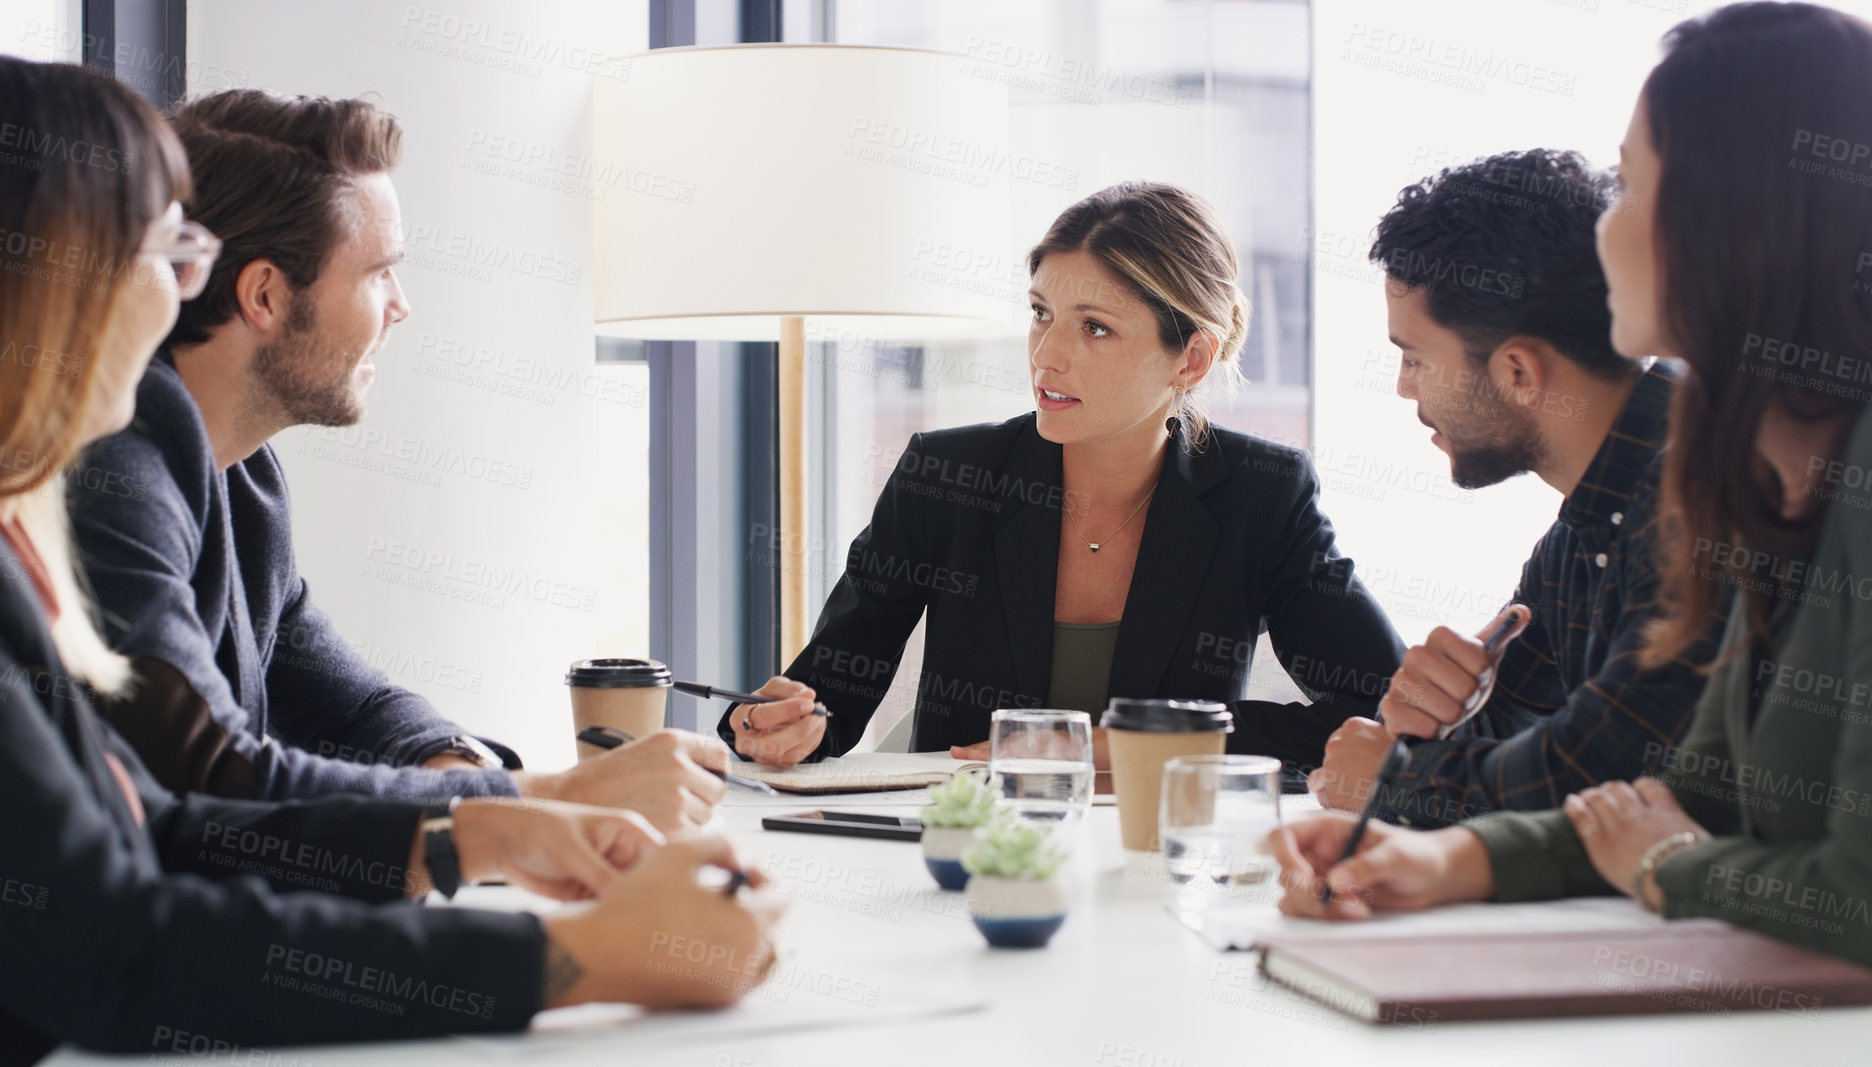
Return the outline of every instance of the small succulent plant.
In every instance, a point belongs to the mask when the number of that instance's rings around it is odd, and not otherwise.
[[[1015,821],[1005,821],[991,826],[971,849],[964,853],[961,860],[963,866],[971,876],[1029,881],[1040,881],[1050,878],[1066,861],[1067,853],[1054,839],[1050,829],[1033,824]]]
[[[973,769],[952,775],[950,781],[928,788],[928,804],[920,814],[924,827],[967,829],[988,826],[1005,817],[1008,811],[982,771]]]

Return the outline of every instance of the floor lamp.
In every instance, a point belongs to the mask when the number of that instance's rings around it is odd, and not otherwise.
[[[657,50],[632,58],[628,80],[604,80],[594,91],[595,161],[622,171],[596,206],[596,321],[601,334],[646,339],[778,341],[781,557],[807,544],[806,336],[912,338],[1006,331],[1009,301],[939,267],[945,258],[1002,256],[1009,240],[1007,87],[973,75],[963,56],[919,50],[828,45],[759,44]],[[810,611],[804,558],[780,564],[781,666],[805,646]]]

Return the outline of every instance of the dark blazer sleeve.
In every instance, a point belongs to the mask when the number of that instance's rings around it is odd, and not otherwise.
[[[854,540],[848,553],[846,568],[828,598],[811,639],[784,674],[811,687],[832,713],[820,746],[808,758],[808,762],[846,753],[857,743],[895,676],[906,644],[928,604],[929,583],[917,581],[918,566],[928,564],[930,553],[923,518],[922,482],[904,472],[915,469],[924,449],[922,434],[913,436],[878,498],[870,524]],[[729,720],[733,707],[718,721],[718,733],[733,750],[734,736]]]
[[[277,892],[317,891],[377,904],[403,900],[409,854],[423,804],[347,795],[277,803],[228,799],[191,793],[178,796],[163,788],[139,761],[129,744],[107,728],[101,740],[130,774],[146,812],[148,830],[163,868],[219,880],[249,875],[263,879]]]
[[[23,671],[8,655],[0,676],[0,806],[19,815],[0,824],[0,851],[11,882],[33,886],[32,906],[0,905],[0,941],[14,965],[0,973],[0,1004],[7,1016],[86,1048],[123,1052],[152,1049],[161,1035],[184,1031],[228,1044],[252,1046],[419,1037],[469,1031],[518,1030],[539,1010],[545,932],[533,915],[367,904],[318,893],[276,894],[262,879],[238,874],[219,881],[160,869],[148,840],[90,786],[93,780],[46,713]],[[153,810],[150,828],[169,863],[196,864],[186,851],[213,815],[233,818],[251,831],[314,832],[303,814],[170,803]],[[358,799],[359,811],[325,824],[336,831],[369,808],[391,828],[363,835],[353,847],[359,856],[389,854],[389,836],[409,833],[408,807]]]
[[[337,792],[388,793],[411,797],[516,793],[505,772],[438,772],[415,767],[372,766],[314,755],[253,732],[217,661],[215,644],[197,615],[192,577],[199,554],[202,518],[153,440],[131,429],[97,443],[89,457],[92,468],[115,476],[96,483],[126,488],[115,493],[75,484],[68,494],[75,541],[113,647],[138,661],[161,661],[167,670],[145,670],[150,682],[129,701],[103,706],[103,715],[119,725],[161,783],[174,791],[215,790],[238,796],[277,799]],[[163,712],[161,721],[144,714],[151,708]]]
[[[1235,701],[1236,729],[1227,742],[1231,752],[1272,754],[1299,766],[1316,766],[1328,736],[1349,717],[1374,715],[1391,678],[1400,665],[1405,647],[1381,607],[1355,574],[1353,560],[1339,553],[1332,525],[1319,506],[1319,482],[1309,456],[1294,449],[1292,472],[1265,523],[1276,532],[1261,571],[1265,622],[1277,659],[1313,704],[1305,705],[1253,700]]]

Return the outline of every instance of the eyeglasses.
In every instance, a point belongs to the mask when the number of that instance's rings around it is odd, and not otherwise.
[[[172,241],[142,249],[143,253],[164,259],[170,264],[179,298],[185,301],[200,295],[204,289],[223,243],[200,223],[186,220],[179,225],[176,237]]]

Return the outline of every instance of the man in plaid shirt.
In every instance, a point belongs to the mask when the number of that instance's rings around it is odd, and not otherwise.
[[[1482,641],[1441,627],[1407,653],[1379,708],[1382,721],[1352,719],[1333,735],[1309,784],[1325,806],[1362,808],[1392,737],[1408,738],[1409,762],[1377,798],[1379,817],[1413,826],[1442,826],[1495,809],[1556,809],[1566,795],[1607,780],[1630,780],[1646,772],[1647,755],[1670,749],[1687,729],[1705,680],[1696,669],[1715,643],[1655,671],[1639,670],[1637,656],[1656,605],[1657,461],[1677,372],[1661,362],[1648,366],[1622,358],[1612,349],[1608,290],[1595,249],[1595,224],[1602,211],[1618,209],[1614,180],[1573,153],[1536,150],[1484,158],[1410,186],[1380,223],[1370,257],[1385,269],[1390,338],[1401,350],[1398,395],[1413,401],[1435,444],[1449,455],[1454,483],[1474,490],[1531,471],[1566,497],[1558,516],[1527,563],[1512,601],[1532,610],[1527,628],[1504,647],[1492,692],[1471,719],[1463,713],[1489,660]]]

